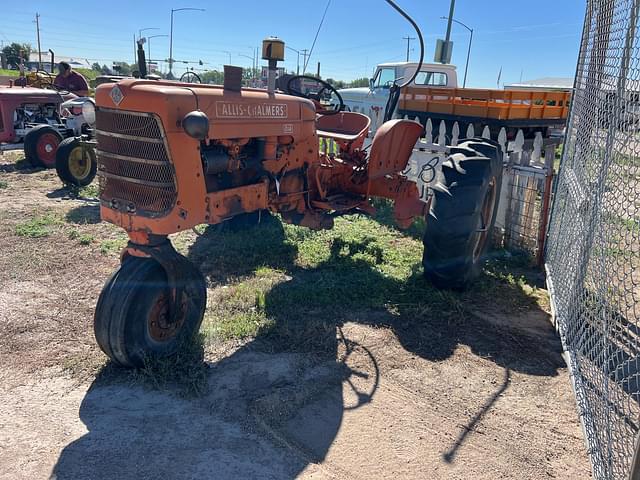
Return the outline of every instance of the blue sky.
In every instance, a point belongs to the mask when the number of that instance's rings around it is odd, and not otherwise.
[[[252,51],[266,35],[277,35],[296,50],[310,49],[327,0],[248,0],[224,1],[178,0],[93,2],[69,0],[64,2],[31,0],[22,4],[5,2],[0,19],[0,41],[36,42],[34,18],[37,11],[40,15],[42,50],[53,49],[57,55],[81,58],[108,64],[115,60],[133,62],[133,36],[140,28],[157,27],[142,35],[169,34],[170,8],[193,7],[205,8],[205,12],[182,11],[174,15],[174,58],[207,62],[208,68],[219,68],[231,58],[235,65],[250,66]],[[467,86],[495,88],[498,74],[502,67],[501,84],[548,76],[570,77],[574,75],[584,10],[584,0],[538,0],[534,2],[518,0],[457,0],[454,18],[474,28],[474,34]],[[405,60],[406,50],[405,35],[415,36],[409,24],[382,0],[332,0],[327,17],[319,35],[311,61],[314,71],[317,60],[321,62],[321,76],[345,80],[371,75],[376,63]],[[433,60],[435,40],[444,37],[446,25],[439,17],[448,15],[449,0],[397,0],[416,19],[426,40],[425,60]],[[469,36],[468,30],[454,24],[452,37],[454,47],[452,63],[457,64],[461,83]],[[168,37],[152,38],[152,58],[169,58]],[[288,49],[285,68],[295,71],[297,55]],[[417,42],[413,42],[412,60],[418,58]],[[185,68],[177,65],[178,73]]]

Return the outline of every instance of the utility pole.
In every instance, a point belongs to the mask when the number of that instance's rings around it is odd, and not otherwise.
[[[306,58],[311,55],[308,53],[308,49],[304,49],[300,51],[303,56],[303,65],[304,67],[307,63]],[[305,74],[304,69],[303,67],[303,75]]]
[[[300,56],[301,52],[300,51],[288,46],[286,46],[286,48],[296,53],[297,53],[297,66],[296,75],[300,75]]]
[[[446,17],[448,20],[445,40],[438,39],[436,43],[436,50],[434,58],[435,61],[445,64],[450,63],[452,54],[453,45],[450,41],[450,36],[452,27],[453,17],[455,5],[455,0],[451,0],[450,5],[449,17]]]
[[[407,62],[409,62],[410,43],[410,41],[414,40],[417,38],[406,36],[408,37],[403,37],[404,40],[407,40],[406,59]]]
[[[451,0],[450,7],[450,12],[449,12],[447,28],[445,40],[445,44],[448,45],[450,38],[451,31],[452,27],[453,18],[455,5],[455,0]]]
[[[36,12],[36,18],[35,23],[36,21],[37,35],[38,55],[38,70],[42,70],[41,48],[40,38],[39,19],[40,15]]]

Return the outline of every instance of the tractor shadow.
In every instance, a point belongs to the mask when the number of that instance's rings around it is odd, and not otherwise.
[[[22,158],[16,161],[7,163],[0,163],[0,173],[11,173],[30,174],[39,172],[45,170],[45,168],[33,165],[30,161],[25,158]],[[0,156],[0,161],[4,159]]]
[[[94,204],[77,206],[71,209],[66,213],[65,218],[67,222],[75,224],[96,224],[101,222],[99,205],[96,203]]]
[[[399,281],[381,273],[376,267],[384,253],[367,238],[333,240],[328,257],[310,269],[297,265],[298,246],[288,238],[278,219],[268,218],[262,225],[237,230],[208,227],[189,249],[188,255],[214,288],[250,276],[265,266],[283,273],[283,280],[268,288],[260,307],[270,322],[252,340],[212,364],[205,363],[200,346],[187,355],[152,368],[167,373],[175,380],[199,386],[204,375],[206,385],[190,400],[161,390],[165,387],[145,388],[135,380],[149,372],[125,372],[108,364],[81,401],[80,416],[89,432],[64,449],[53,472],[58,478],[296,478],[302,471],[325,460],[340,430],[345,412],[368,404],[375,396],[380,378],[380,361],[367,347],[344,335],[345,325],[358,323],[392,331],[403,349],[430,361],[439,362],[451,357],[459,345],[467,345],[474,354],[498,365],[506,372],[503,380],[456,436],[455,442],[442,455],[444,462],[451,463],[473,429],[509,385],[511,371],[540,376],[555,376],[563,365],[560,345],[556,338],[534,338],[528,330],[496,321],[491,313],[471,314],[485,304],[508,313],[509,309],[532,308],[531,299],[516,282],[503,281],[499,274],[509,266],[492,265],[471,291],[460,293],[438,291],[429,285],[417,264],[407,280]]]

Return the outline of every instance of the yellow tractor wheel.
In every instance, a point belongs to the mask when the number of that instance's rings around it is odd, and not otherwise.
[[[56,168],[58,176],[66,185],[83,186],[89,185],[95,177],[97,169],[97,162],[94,149],[90,146],[82,145],[78,138],[71,137],[62,141],[58,147],[56,155]]]

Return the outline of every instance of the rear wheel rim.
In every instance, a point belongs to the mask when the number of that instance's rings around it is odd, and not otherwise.
[[[55,162],[56,151],[60,142],[58,137],[52,133],[45,133],[40,135],[37,142],[36,149],[38,157],[46,166],[52,166]]]
[[[173,320],[170,318],[169,305],[169,292],[165,291],[158,296],[148,313],[147,320],[147,327],[149,335],[153,341],[161,343],[168,342],[178,335],[184,323],[185,317],[185,309],[182,307],[182,315],[177,319]]]
[[[492,221],[496,197],[496,183],[495,178],[492,178],[490,182],[487,190],[483,199],[482,206],[480,213],[479,226],[476,235],[475,245],[473,251],[473,263],[477,262],[480,258],[485,248],[490,233],[489,231]]]
[[[71,150],[68,159],[68,165],[69,171],[74,178],[81,180],[87,177],[91,170],[91,161],[88,155],[80,145]]]

